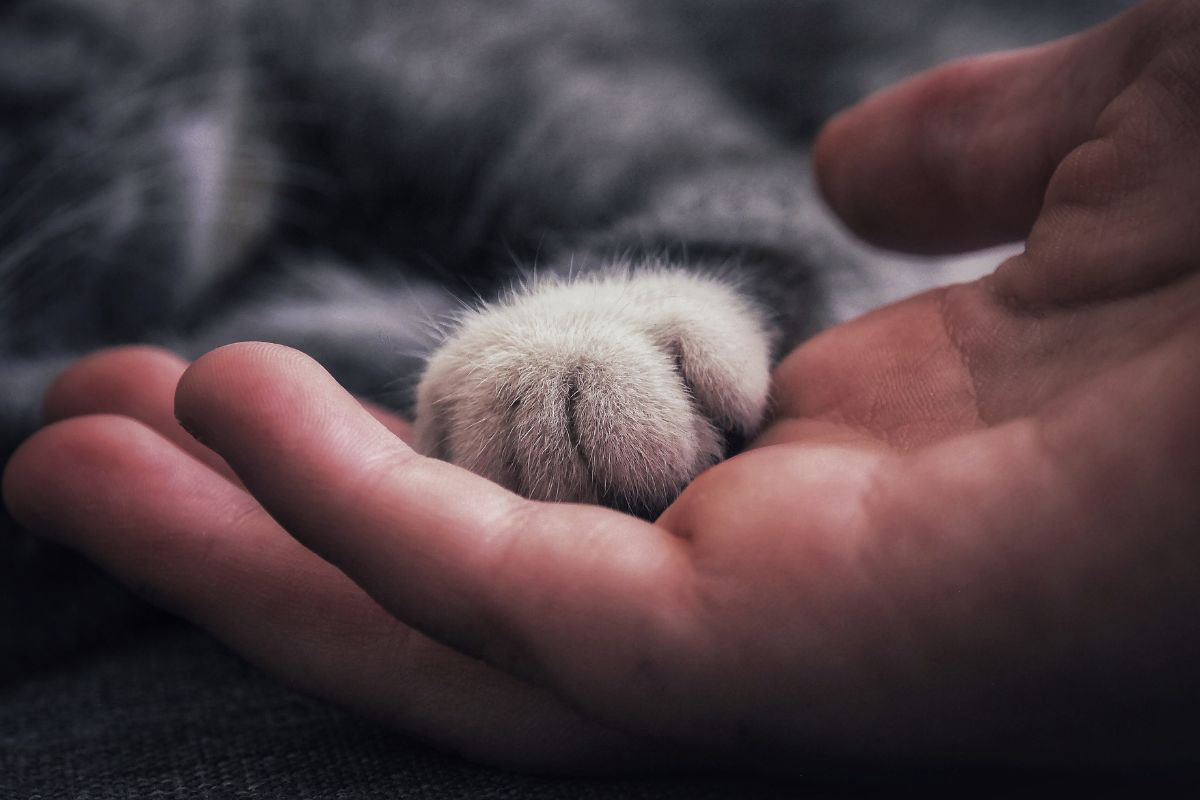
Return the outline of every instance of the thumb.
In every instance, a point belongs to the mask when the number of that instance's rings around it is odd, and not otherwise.
[[[878,93],[830,121],[814,145],[814,165],[820,187],[833,208],[856,233],[877,245],[917,252],[958,252],[1024,238],[1039,211],[1046,184],[1059,161],[1088,136],[1099,113],[1123,86],[1129,66],[1121,51],[1128,50],[1126,15],[1090,31],[1038,47],[963,60],[933,70]]]

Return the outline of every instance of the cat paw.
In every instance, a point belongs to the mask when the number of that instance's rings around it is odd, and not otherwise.
[[[770,340],[762,314],[730,284],[713,277],[666,269],[586,277],[572,281],[544,281],[465,316],[451,336],[430,358],[417,391],[416,442],[421,452],[458,464],[533,499],[598,503],[650,517],[662,511],[694,477],[758,430],[765,412],[769,386]]]

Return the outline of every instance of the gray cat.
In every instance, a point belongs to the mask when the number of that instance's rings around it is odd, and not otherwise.
[[[1106,16],[1127,3],[935,2],[536,0],[27,0],[0,11],[0,446],[9,447],[35,424],[39,390],[63,363],[98,346],[133,341],[159,342],[192,357],[229,340],[266,339],[300,347],[320,359],[348,388],[415,412],[418,447],[538,499],[597,502],[648,516],[661,511],[698,472],[738,448],[766,415],[770,366],[789,347],[838,316],[829,292],[872,261],[844,238],[815,199],[805,151],[819,121],[868,90],[943,57],[1060,33]]]

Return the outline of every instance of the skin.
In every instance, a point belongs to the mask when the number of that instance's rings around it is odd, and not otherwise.
[[[896,248],[944,252],[1025,237],[1028,247],[984,280],[928,292],[825,332],[791,354],[775,372],[777,418],[753,449],[702,474],[655,525],[596,507],[531,503],[453,466],[419,457],[404,443],[404,423],[362,406],[307,357],[272,344],[229,345],[188,365],[158,350],[113,349],[81,361],[60,377],[45,399],[50,424],[19,449],[4,472],[4,501],[26,527],[85,553],[151,599],[191,619],[283,680],[478,760],[524,769],[573,771],[701,762],[768,770],[803,761],[1060,766],[1179,764],[1197,758],[1192,738],[1179,732],[1200,706],[1192,677],[1200,663],[1200,634],[1193,611],[1200,589],[1200,224],[1200,3],[1152,1],[1102,27],[1043,47],[952,64],[890,89],[831,121],[816,146],[816,174],[834,209],[863,237]]]

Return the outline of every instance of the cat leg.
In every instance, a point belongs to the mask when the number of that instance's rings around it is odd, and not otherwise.
[[[458,329],[432,357],[419,388],[416,424],[423,451],[464,466],[533,498],[601,503],[648,516],[661,512],[698,473],[735,449],[738,442],[758,430],[767,402],[770,366],[781,353],[825,322],[821,271],[848,268],[844,241],[813,194],[802,154],[768,152],[752,160],[717,161],[640,188],[646,199],[595,233],[547,235],[541,275],[496,304],[464,316]]]

